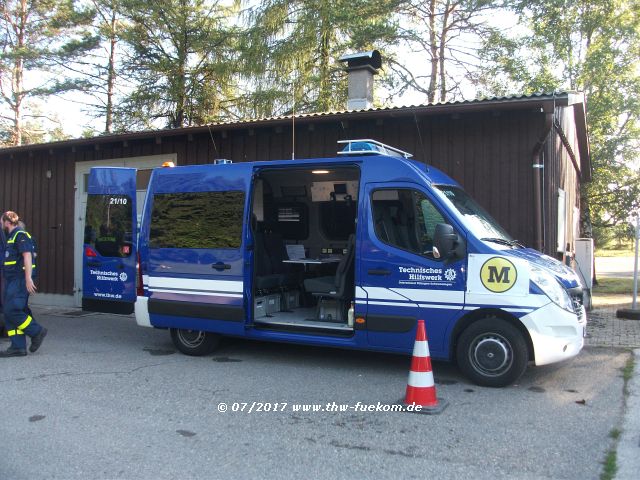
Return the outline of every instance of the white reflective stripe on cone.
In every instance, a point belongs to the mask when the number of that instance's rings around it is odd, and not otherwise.
[[[427,341],[420,341],[416,340],[414,344],[413,356],[416,357],[429,357],[430,355],[429,349]]]
[[[410,371],[408,381],[408,385],[410,386],[419,388],[434,387],[435,385],[433,374],[432,372],[418,372]]]

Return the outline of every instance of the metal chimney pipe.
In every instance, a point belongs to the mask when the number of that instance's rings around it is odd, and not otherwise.
[[[373,88],[374,82],[373,78],[381,67],[381,56],[379,51],[373,50],[374,51],[356,53],[342,56],[339,61],[347,64],[345,69],[348,73],[348,95],[347,110],[365,110],[373,107]]]

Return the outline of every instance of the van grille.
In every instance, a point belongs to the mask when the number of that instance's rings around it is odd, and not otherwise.
[[[582,293],[581,291],[579,295],[573,294],[572,293],[571,298],[574,310],[577,316],[579,321],[582,321],[584,317],[585,313],[585,311],[583,307],[583,300]]]

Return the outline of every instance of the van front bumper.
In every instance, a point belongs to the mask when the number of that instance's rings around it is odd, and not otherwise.
[[[550,303],[525,316],[521,320],[529,332],[532,341],[534,353],[534,361],[536,365],[545,365],[561,361],[577,355],[583,347],[586,334],[586,314],[582,306],[581,316],[567,311],[552,303]]]

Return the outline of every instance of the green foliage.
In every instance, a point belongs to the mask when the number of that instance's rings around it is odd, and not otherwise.
[[[606,228],[622,224],[627,221],[631,213],[640,209],[640,85],[640,2],[636,0],[512,0],[506,4],[520,15],[521,22],[530,28],[530,34],[513,38],[499,33],[488,39],[482,52],[488,64],[477,80],[489,92],[504,93],[509,90],[522,91],[526,93],[564,89],[584,91],[586,95],[593,178],[591,183],[583,186],[583,193],[587,198],[595,235],[602,235]]]
[[[243,36],[240,47],[245,83],[245,91],[239,110],[243,116],[261,117],[295,112],[319,112],[345,108],[347,92],[346,77],[338,60],[343,54],[382,48],[394,37],[395,31],[392,21],[392,11],[398,2],[386,0],[316,0],[268,0],[248,9],[245,18],[249,25],[247,34]]]
[[[6,132],[4,136],[14,145],[20,145],[23,141],[23,135],[28,135],[24,118],[29,108],[29,101],[73,90],[81,90],[84,86],[84,82],[69,72],[74,62],[96,46],[97,40],[88,29],[94,14],[93,10],[78,7],[73,0],[1,0],[0,5],[2,12],[0,35],[0,90],[3,109],[7,114],[2,116],[1,128]]]
[[[604,245],[596,249],[596,257],[635,257],[635,248],[633,243],[619,242],[616,239],[612,242]]]
[[[617,464],[617,452],[614,450],[609,450],[606,455],[605,459],[603,463],[603,471],[600,477],[601,480],[610,480],[614,479],[618,469]]]
[[[104,118],[104,133],[111,133],[113,129],[113,120],[115,104],[119,100],[120,86],[118,76],[120,65],[120,36],[123,26],[122,11],[122,0],[90,0],[96,12],[93,26],[95,34],[99,39],[101,47],[90,56],[86,56],[82,66],[86,85],[84,91],[92,99],[87,101],[87,106],[96,118]]]
[[[620,294],[631,295],[633,291],[633,280],[629,278],[618,278],[598,276],[598,283],[593,288],[594,295],[609,295]]]
[[[611,248],[616,249],[622,249],[626,245],[632,245],[635,231],[635,226],[627,222],[623,222],[616,225],[603,227],[598,225],[594,225],[594,236],[597,240],[597,247],[605,249]]]
[[[623,374],[623,378],[625,381],[625,383],[630,381],[633,377],[634,370],[635,366],[635,358],[633,354],[631,354],[622,370]],[[625,385],[625,389],[627,387],[626,383]]]
[[[493,31],[485,40],[482,47],[479,51],[479,55],[488,61],[483,68],[474,73],[473,77],[478,88],[478,96],[507,95],[515,91],[525,94],[555,91],[563,82],[554,71],[550,53],[543,47],[544,43],[535,37],[513,38],[500,31]]]
[[[235,93],[234,75],[237,69],[236,52],[238,37],[238,29],[230,25],[229,19],[235,8],[223,6],[229,2],[198,0],[168,0],[158,3],[139,0],[123,0],[123,15],[128,21],[122,33],[122,38],[127,47],[121,75],[125,76],[131,87],[131,91],[120,104],[116,112],[116,126],[121,130],[152,127],[155,121],[160,120],[169,128],[201,124],[229,117]]]

